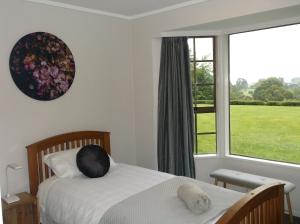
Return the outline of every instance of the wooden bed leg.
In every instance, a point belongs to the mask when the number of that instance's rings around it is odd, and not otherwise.
[[[289,193],[286,193],[286,196],[288,208],[289,214],[290,224],[293,224],[293,216],[291,202]]]
[[[213,184],[218,185],[218,181],[215,177],[215,183]]]
[[[223,187],[226,188],[227,186],[226,182],[223,182]]]

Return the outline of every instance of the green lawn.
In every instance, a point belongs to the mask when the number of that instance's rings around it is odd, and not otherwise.
[[[295,163],[300,163],[300,107],[278,106],[231,106],[231,154],[242,155],[273,160],[284,161]],[[214,131],[214,124],[212,121],[211,115],[204,115],[198,115],[197,125],[201,131]],[[199,136],[197,141],[201,143],[197,148],[203,153],[213,152],[215,142],[212,135],[210,139]]]

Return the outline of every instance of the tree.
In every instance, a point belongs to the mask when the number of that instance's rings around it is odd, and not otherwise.
[[[295,77],[297,78],[293,78],[291,81],[292,84],[295,84],[299,86],[300,88],[300,77]]]
[[[238,88],[237,87],[236,85],[232,85],[230,82],[230,99],[233,100],[251,100],[251,97],[247,96]]]
[[[196,83],[201,85],[195,86],[193,89],[193,95],[195,96],[195,100],[213,100],[214,98],[214,85],[213,69],[211,64],[209,63],[197,63],[196,66],[196,73],[194,77],[193,68],[191,68],[192,79],[192,83]],[[211,85],[202,85],[204,84],[213,84]]]
[[[248,88],[248,83],[246,79],[242,78],[238,78],[236,82],[236,85],[235,85],[238,90],[243,90]]]
[[[300,87],[293,89],[293,94],[295,99],[300,100]]]
[[[253,98],[256,100],[267,101],[282,101],[286,99],[291,99],[293,98],[293,94],[285,88],[284,80],[281,78],[279,78],[272,77],[264,80],[259,80],[255,85],[256,87],[253,94]]]

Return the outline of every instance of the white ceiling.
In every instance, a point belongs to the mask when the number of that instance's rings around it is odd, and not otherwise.
[[[39,3],[66,8],[100,14],[104,14],[117,17],[130,19],[137,18],[149,15],[171,10],[207,1],[209,0],[27,0],[27,1]]]

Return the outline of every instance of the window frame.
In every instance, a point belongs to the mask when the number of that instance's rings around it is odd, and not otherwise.
[[[216,38],[215,34],[210,36],[188,36],[188,39],[193,39],[193,60],[190,60],[190,65],[193,64],[194,78],[196,74],[196,65],[197,63],[208,62],[213,64],[213,72],[212,70],[214,83],[212,84],[205,83],[205,84],[192,83],[192,88],[200,86],[213,86],[213,96],[214,94],[213,102],[213,106],[211,107],[197,107],[197,105],[194,100],[194,94],[191,96],[193,96],[193,100],[192,104],[193,104],[194,126],[195,139],[194,140],[195,143],[194,148],[194,156],[209,155],[216,155],[218,151],[218,146],[217,133],[218,135],[217,126],[217,98],[216,93],[217,95],[216,87],[217,77],[216,79],[217,71],[217,58],[216,60],[217,48]],[[198,39],[205,38],[212,38],[213,55],[213,59],[203,60],[197,60],[196,57],[196,41],[195,41],[198,37]],[[198,132],[197,129],[197,115],[200,114],[204,114],[206,113],[212,113],[214,114],[215,130],[214,132]],[[214,153],[197,153],[198,149],[198,136],[202,136],[200,135],[215,135],[215,149]]]
[[[227,87],[228,100],[227,105],[228,103],[228,128],[229,126],[228,134],[229,132],[228,141],[228,155],[226,156],[233,157],[238,157],[242,158],[247,159],[262,161],[276,163],[280,163],[288,165],[296,166],[300,166],[300,163],[278,160],[267,158],[262,158],[249,155],[243,155],[235,153],[232,153],[232,144],[231,113],[231,90],[230,83],[231,79],[230,66],[230,37],[231,35],[247,33],[258,31],[271,29],[283,27],[296,25],[300,25],[300,21],[295,23],[291,23],[287,24],[277,25],[265,27],[254,29],[245,30],[236,32],[227,33],[227,42],[228,46],[227,50],[228,56],[228,69],[228,81],[228,89]]]

